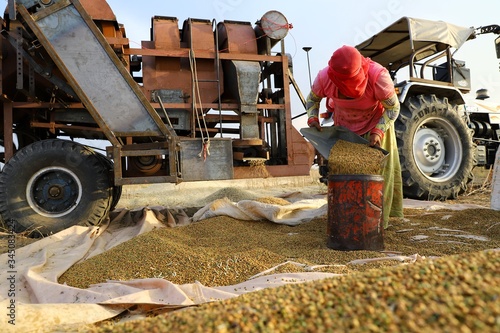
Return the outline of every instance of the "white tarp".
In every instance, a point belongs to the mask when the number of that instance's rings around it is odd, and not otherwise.
[[[474,31],[473,27],[468,28],[459,26],[442,21],[434,21],[422,19],[408,18],[410,37],[414,42],[418,41],[437,42],[446,44],[457,49],[461,47]]]
[[[327,199],[308,199],[295,202],[285,206],[264,203],[252,200],[242,200],[238,202],[232,202],[226,198],[216,200],[210,204],[205,206],[193,215],[194,222],[216,216],[229,216],[241,220],[266,220],[274,222],[294,226],[306,222],[318,217],[326,216],[327,212]]]

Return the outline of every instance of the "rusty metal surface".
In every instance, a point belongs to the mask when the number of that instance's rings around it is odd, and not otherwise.
[[[176,158],[174,157],[170,158],[165,165],[161,164],[161,168],[155,169],[155,173],[146,172],[130,166],[130,161],[126,162],[127,159],[131,159],[143,157],[149,157],[153,156],[160,159],[171,154],[175,156],[177,152],[171,142],[154,142],[156,143],[124,145],[123,147],[115,146],[106,147],[107,157],[114,161],[113,171],[114,175],[114,181],[115,185],[120,185],[158,183],[177,183],[181,180],[178,177],[176,165],[175,166]]]
[[[219,38],[219,49],[221,52],[240,53],[257,54],[257,40],[252,26],[246,22],[237,22],[225,21],[219,23],[217,26]]]
[[[194,103],[193,93],[194,89],[193,83],[192,70],[189,59],[189,52],[194,58],[196,68],[195,77],[198,81],[200,97],[201,101],[211,103],[217,101],[219,97],[217,82],[218,77],[223,93],[223,78],[221,68],[217,76],[217,67],[214,61],[216,56],[214,51],[215,45],[214,35],[211,22],[206,20],[187,20],[183,21],[182,37],[179,32],[177,18],[155,16],[152,21],[152,41],[143,41],[142,46],[145,51],[143,57],[143,92],[150,101],[154,100],[155,91],[162,90],[180,91],[180,97],[184,99],[186,103]],[[200,51],[204,56],[197,58]],[[147,51],[152,52],[151,56],[147,55]],[[207,58],[206,54],[207,51],[211,52]],[[139,54],[144,53],[140,50]]]
[[[327,232],[328,236],[327,247],[337,250],[365,250],[378,251],[384,249],[383,206],[383,188],[384,180],[383,176],[377,175],[330,175],[328,179],[328,217]]]
[[[13,116],[12,112],[13,110],[12,106],[12,102],[3,101],[3,130],[4,140],[3,144],[4,148],[4,158],[6,162],[12,157],[14,152],[13,149]]]
[[[79,0],[81,4],[86,11],[92,18],[94,20],[116,21],[116,18],[111,8],[106,0]]]
[[[37,34],[41,33],[42,44],[63,74],[55,73],[62,81],[66,80],[75,87],[78,98],[62,98],[54,103],[46,98],[39,98],[39,104],[17,99],[13,102],[15,122],[20,110],[25,116],[41,110],[49,111],[50,118],[30,120],[31,127],[69,133],[77,138],[99,129],[116,138],[108,155],[114,160],[116,185],[162,182],[170,182],[253,177],[252,173],[245,172],[249,169],[248,158],[256,157],[269,161],[266,167],[272,177],[308,174],[314,158],[314,149],[294,128],[291,122],[291,113],[287,56],[264,54],[257,49],[259,37],[250,22],[223,21],[215,25],[215,20],[186,19],[179,30],[178,18],[155,16],[151,21],[151,40],[142,41],[142,48],[130,48],[124,27],[118,24],[112,11],[104,0],[54,0],[54,5],[32,10],[26,20]],[[130,161],[151,157],[154,152],[163,162],[152,165],[155,169],[150,172],[141,165],[134,171],[127,167]],[[201,151],[201,136],[211,138],[210,157],[200,165],[198,155]],[[142,145],[150,140],[166,140],[161,152],[153,147],[132,151],[124,146]],[[38,92],[59,85],[42,77],[36,88]],[[75,107],[89,112],[96,125],[75,111]],[[54,109],[65,108],[66,104],[72,109],[55,117],[50,115]],[[7,96],[16,96],[15,81],[10,80],[14,85]],[[162,99],[168,118],[162,111],[158,98]],[[63,31],[72,34],[71,41],[66,40]],[[213,137],[220,134],[225,139],[219,142]],[[13,61],[11,73],[16,76],[16,66]],[[285,22],[279,26],[283,33],[287,29]],[[165,124],[168,119],[172,124],[172,131]],[[172,132],[176,139],[171,141],[167,138]],[[206,122],[197,122],[196,114]],[[27,65],[23,69],[26,75],[29,69]],[[286,54],[283,43],[281,54]],[[31,0],[16,0],[27,3]],[[76,15],[77,19],[66,17]]]
[[[180,47],[180,36],[177,18],[156,16],[152,18],[152,39],[154,42],[153,48],[166,50],[179,49]]]
[[[212,25],[211,21],[207,20],[188,19],[184,21],[183,25],[182,34],[182,39],[186,47],[188,47],[192,50],[214,50],[215,46],[214,39],[214,34],[212,29]]]

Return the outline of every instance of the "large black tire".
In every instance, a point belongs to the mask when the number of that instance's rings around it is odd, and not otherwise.
[[[471,132],[459,115],[457,108],[449,104],[446,98],[440,99],[433,95],[420,95],[409,98],[401,107],[401,111],[395,125],[398,147],[402,170],[403,186],[404,195],[409,198],[429,200],[443,200],[456,197],[466,189],[473,176],[472,171],[475,164],[474,145],[472,141]]]
[[[15,232],[29,231],[32,236],[53,234],[74,225],[99,225],[108,215],[112,201],[112,187],[109,180],[108,167],[96,153],[83,145],[69,141],[53,139],[33,143],[20,150],[8,162],[0,175],[0,212],[4,220],[9,226],[13,227]]]
[[[122,191],[122,186],[116,185],[111,185],[113,186],[112,195],[112,199],[111,204],[110,211],[113,211],[117,205],[121,197]],[[110,184],[114,184],[113,177],[113,171],[114,165],[112,161],[110,159],[103,155],[97,153],[96,155],[101,158],[108,168],[108,171]]]
[[[15,154],[18,150],[27,145],[40,140],[35,134],[27,131],[19,130],[15,129],[13,132],[13,144],[12,149]],[[0,172],[3,167],[5,163],[5,156],[4,133],[0,128]]]

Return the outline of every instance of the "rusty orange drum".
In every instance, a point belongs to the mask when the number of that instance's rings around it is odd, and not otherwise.
[[[377,175],[340,175],[330,175],[328,179],[328,217],[327,234],[328,236],[327,247],[338,250],[384,250],[383,232],[383,187],[384,181],[383,176]]]

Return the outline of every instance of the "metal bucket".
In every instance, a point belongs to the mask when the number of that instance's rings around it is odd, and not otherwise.
[[[383,232],[383,188],[384,180],[383,176],[377,175],[329,175],[328,180],[328,218],[327,233],[328,237],[327,246],[332,249],[341,250],[384,250]]]

